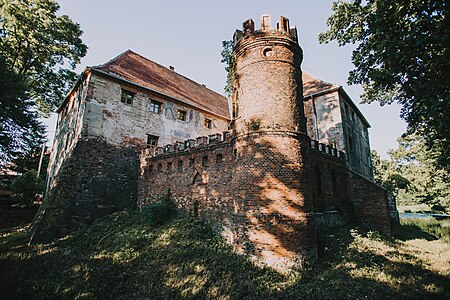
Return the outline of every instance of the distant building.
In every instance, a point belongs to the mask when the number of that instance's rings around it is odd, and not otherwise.
[[[299,68],[304,56],[298,42],[296,28],[290,28],[288,19],[280,17],[276,29],[271,27],[269,14],[261,18],[261,29],[255,30],[252,19],[244,22],[243,29],[235,32],[233,54],[235,58],[233,92],[230,100],[175,72],[172,67],[166,68],[129,50],[103,65],[86,69],[59,109],[58,124],[48,172],[48,195],[31,231],[33,240],[43,240],[62,235],[89,224],[99,217],[120,209],[145,205],[154,196],[169,190],[173,200],[182,211],[200,217],[235,246],[235,250],[280,270],[302,266],[317,259],[316,231],[354,221],[390,234],[395,222],[395,205],[384,190],[373,182],[368,132],[369,124],[341,86],[330,84],[313,77]]]

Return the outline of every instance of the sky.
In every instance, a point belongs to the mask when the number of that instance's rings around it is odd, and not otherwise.
[[[327,30],[326,21],[331,14],[332,0],[298,0],[294,1],[276,0],[229,0],[225,1],[207,0],[167,0],[163,1],[149,0],[58,0],[60,7],[59,13],[68,15],[72,20],[80,24],[84,33],[81,40],[90,48],[75,71],[80,72],[86,67],[105,63],[128,49],[132,50],[164,66],[175,66],[175,71],[222,94],[225,83],[226,75],[220,54],[223,40],[231,40],[235,29],[241,29],[243,20],[251,18],[255,21],[255,26],[259,28],[260,16],[264,14],[272,14],[272,27],[281,15],[289,18],[291,26],[297,26],[300,44],[304,53],[302,69],[325,81],[342,85],[372,126],[370,132],[371,148],[377,150],[384,158],[388,149],[397,148],[396,139],[405,131],[406,125],[399,117],[400,106],[390,105],[380,107],[379,103],[367,104],[359,104],[362,91],[361,86],[350,86],[346,84],[349,71],[353,68],[350,57],[355,46],[338,47],[337,43],[319,44],[317,38],[319,33]],[[50,139],[54,132],[54,119],[47,121]]]

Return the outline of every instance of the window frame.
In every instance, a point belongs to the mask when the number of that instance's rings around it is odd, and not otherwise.
[[[135,95],[137,94],[133,92],[122,88],[121,91],[121,103],[123,103],[129,105],[133,105]]]
[[[162,103],[158,101],[150,99],[149,110],[149,111],[153,113],[160,114],[162,110]],[[157,108],[157,111],[154,109]]]
[[[210,129],[212,129],[212,119],[208,118],[205,118],[204,120],[204,124],[205,128]]]
[[[147,134],[147,138],[146,147],[148,149],[152,149],[157,147],[158,145],[159,136],[151,135],[152,134]],[[156,143],[152,144],[154,143],[149,143],[149,141],[153,141]]]
[[[178,121],[187,122],[187,110],[181,109],[177,109],[176,118]],[[182,118],[180,118],[181,115],[185,116]]]

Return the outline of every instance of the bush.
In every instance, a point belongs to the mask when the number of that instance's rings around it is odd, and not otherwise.
[[[15,194],[14,199],[23,205],[27,207],[33,204],[33,203],[36,198],[36,194],[39,194],[43,192],[44,186],[42,179],[37,177],[36,171],[32,170],[16,178],[11,184],[11,188]]]
[[[169,191],[153,197],[149,197],[147,200],[147,205],[142,208],[142,213],[146,221],[152,226],[158,226],[163,224],[170,220],[176,213],[175,207],[170,197],[170,193]]]

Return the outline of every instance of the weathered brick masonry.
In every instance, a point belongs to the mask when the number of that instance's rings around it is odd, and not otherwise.
[[[397,215],[395,205],[384,190],[373,182],[369,154],[368,123],[340,86],[328,84],[302,72],[300,66],[304,55],[298,43],[296,28],[290,28],[288,19],[280,17],[276,29],[270,26],[270,16],[266,15],[261,18],[261,28],[256,30],[252,19],[244,22],[243,29],[235,32],[233,39],[234,72],[233,93],[230,101],[215,92],[131,51],[127,51],[104,65],[87,68],[59,110],[59,120],[49,173],[49,193],[34,222],[31,232],[35,241],[48,240],[85,226],[104,215],[125,208],[145,205],[156,196],[169,190],[176,205],[180,210],[202,219],[232,244],[236,251],[247,254],[257,261],[282,271],[312,263],[318,258],[317,231],[353,222],[388,233],[392,232]]]
[[[100,217],[125,208],[136,208],[137,196],[137,188],[139,173],[139,159],[136,149],[113,146],[99,140],[84,140],[80,139],[70,156],[66,160],[59,171],[54,187],[46,197],[52,201],[44,201],[37,214],[32,224],[31,235],[32,240],[40,242],[48,241],[56,237],[61,237],[75,230],[90,224]]]

